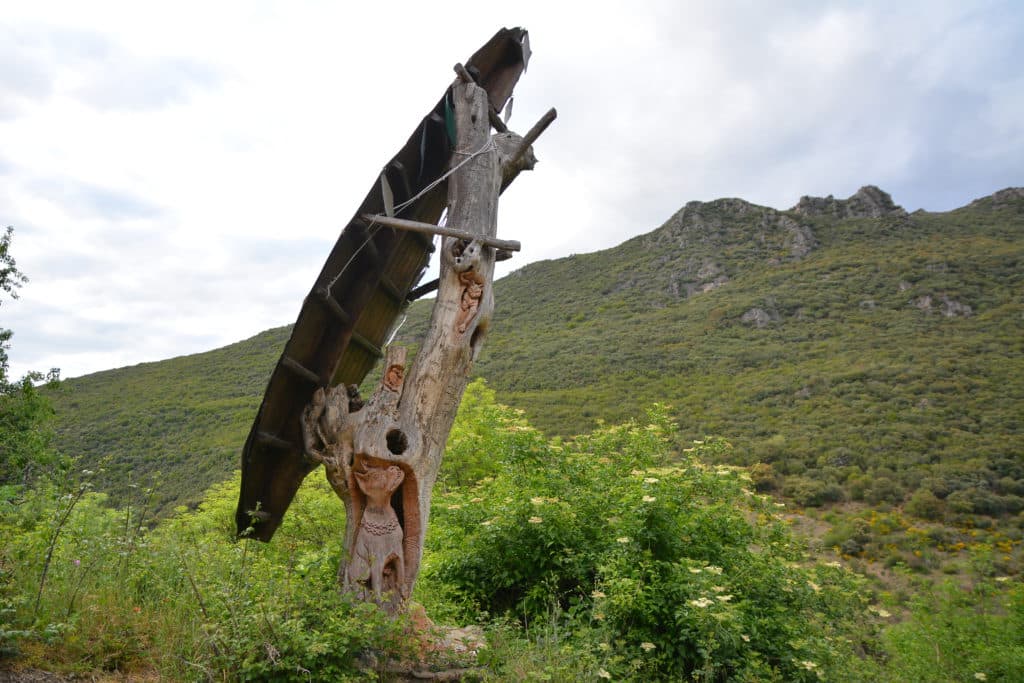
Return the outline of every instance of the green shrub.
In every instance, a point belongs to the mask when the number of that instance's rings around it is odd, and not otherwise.
[[[106,507],[103,495],[84,492],[70,511],[68,495],[43,487],[31,493],[19,514],[5,514],[0,523],[5,542],[1,552],[0,597],[7,625],[0,632],[0,645],[10,651],[21,642],[41,642],[49,649],[46,665],[86,671],[123,671],[152,666],[167,679],[223,678],[245,680],[365,680],[376,673],[361,669],[358,654],[371,651],[401,655],[406,645],[402,622],[389,619],[374,606],[352,601],[337,590],[336,573],[344,516],[341,504],[320,476],[307,479],[272,544],[234,540],[234,511],[239,483],[238,476],[209,490],[197,512],[184,510],[147,532],[144,504],[119,510]]]
[[[787,477],[783,490],[783,494],[791,499],[798,505],[804,507],[819,507],[827,503],[841,501],[844,496],[843,490],[837,484],[800,476]]]
[[[901,503],[905,495],[903,489],[894,481],[890,477],[882,476],[876,478],[868,484],[864,491],[863,496],[865,501],[873,505],[878,505],[884,503],[896,504]]]
[[[670,452],[671,431],[664,408],[656,405],[645,424],[632,423],[598,431],[565,443],[547,440],[506,408],[491,446],[501,471],[472,488],[435,497],[421,591],[444,594],[461,608],[463,618],[509,615],[526,628],[551,628],[553,615],[562,615],[562,632],[574,634],[574,650],[591,654],[574,671],[580,678],[607,674],[641,680],[694,677],[704,680],[813,680],[849,676],[852,651],[848,639],[863,628],[864,593],[852,575],[836,566],[802,565],[804,553],[779,519],[774,504],[748,490],[751,482],[742,469],[702,464],[719,457],[730,445],[714,438],[696,443],[676,459]]]
[[[906,504],[904,510],[909,514],[924,519],[934,521],[939,521],[943,519],[945,514],[945,505],[930,489],[923,488],[915,491]]]
[[[932,591],[926,590],[913,599],[911,619],[887,629],[884,638],[890,658],[886,665],[887,676],[894,681],[918,681],[922,683],[977,680],[1015,682],[1024,680],[1024,589],[1020,584],[983,582],[967,591],[952,581]]]

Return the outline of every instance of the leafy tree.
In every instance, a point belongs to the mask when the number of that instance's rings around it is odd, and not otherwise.
[[[13,228],[8,226],[0,238],[0,292],[6,293],[13,299],[17,299],[17,291],[27,281],[27,277],[17,269],[15,260],[10,253],[10,245],[13,232]],[[7,351],[13,331],[5,328],[0,328],[0,389],[6,389],[7,385],[8,358]],[[4,300],[0,298],[0,306]]]
[[[40,394],[36,383],[56,384],[60,372],[54,368],[47,374],[32,371],[19,380],[12,382],[8,376],[9,368],[8,351],[13,330],[0,327],[0,501],[8,500],[17,491],[30,482],[41,472],[52,468],[62,462],[49,446],[53,435],[48,423],[54,412],[47,398]],[[0,238],[0,291],[16,300],[20,287],[29,280],[18,268],[10,250],[13,230],[9,225]]]

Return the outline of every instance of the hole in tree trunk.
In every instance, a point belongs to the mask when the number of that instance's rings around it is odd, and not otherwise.
[[[401,430],[395,429],[387,431],[386,438],[387,446],[390,452],[395,455],[401,455],[408,448],[408,441],[406,436]]]

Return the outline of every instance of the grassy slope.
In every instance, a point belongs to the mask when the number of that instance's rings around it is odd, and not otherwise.
[[[100,485],[116,494],[123,493],[129,481],[147,483],[159,471],[161,484],[160,505],[196,503],[210,484],[220,481],[239,466],[240,452],[271,371],[291,328],[281,327],[217,350],[98,373],[66,381],[54,400],[58,416],[58,446],[66,453],[81,455],[86,467],[106,466]]]
[[[577,434],[601,419],[612,421],[638,415],[653,400],[671,403],[687,436],[727,435],[744,462],[770,461],[781,474],[835,483],[849,491],[866,485],[863,479],[889,477],[907,494],[923,484],[937,490],[983,486],[1001,496],[1024,491],[1022,415],[1024,406],[1024,276],[1024,201],[985,200],[950,213],[866,218],[806,217],[729,200],[689,205],[659,229],[602,252],[531,264],[496,283],[497,317],[477,368],[504,401],[526,409],[532,422],[551,433]],[[221,350],[79,378],[58,400],[62,448],[92,461],[107,453],[114,461],[112,484],[124,481],[127,472],[164,471],[166,500],[189,501],[236,466],[240,448],[288,329],[279,328]],[[401,336],[412,341],[425,327],[429,301],[414,306]],[[946,317],[937,311],[943,296],[972,307],[972,316]],[[755,306],[775,319],[762,329],[741,320]],[[931,295],[934,310],[925,312],[913,302]],[[703,285],[722,285],[702,293]]]

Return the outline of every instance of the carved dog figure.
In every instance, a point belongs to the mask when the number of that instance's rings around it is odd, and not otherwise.
[[[387,467],[366,467],[364,471],[355,471],[353,475],[360,489],[366,496],[366,502],[355,538],[346,577],[346,583],[351,586],[361,585],[364,599],[372,595],[379,601],[385,593],[390,593],[392,602],[405,600],[405,573],[403,544],[404,533],[397,516],[390,503],[391,494],[401,485],[405,475],[400,467],[392,465]]]

